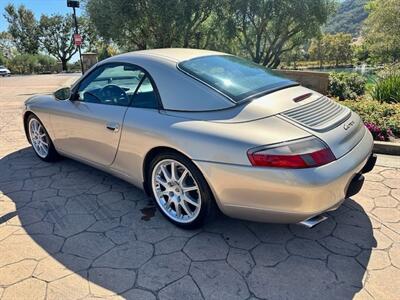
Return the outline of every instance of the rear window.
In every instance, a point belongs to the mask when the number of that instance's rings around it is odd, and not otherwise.
[[[238,102],[259,94],[265,94],[272,91],[298,84],[288,79],[283,78],[275,74],[273,71],[259,65],[235,56],[223,55],[214,55],[195,58],[187,61],[182,62],[178,65],[180,69],[186,72],[192,76],[202,81]]]

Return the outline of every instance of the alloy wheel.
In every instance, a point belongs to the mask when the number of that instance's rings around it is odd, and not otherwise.
[[[152,188],[158,204],[166,215],[173,220],[179,223],[189,223],[195,220],[199,215],[201,207],[201,195],[199,186],[189,169],[181,163],[172,159],[165,159],[157,163],[152,172]]]
[[[46,132],[44,128],[38,120],[34,118],[32,118],[29,122],[29,133],[31,142],[33,147],[35,151],[41,158],[45,158],[48,156],[49,150],[49,140],[47,136]]]

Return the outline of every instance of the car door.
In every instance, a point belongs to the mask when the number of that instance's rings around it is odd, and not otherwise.
[[[112,165],[118,148],[124,116],[136,90],[143,78],[143,72],[136,67],[128,64],[113,63],[99,66],[86,76],[82,80],[74,89],[71,100],[61,101],[57,111],[52,114],[51,121],[55,137],[54,144],[59,151],[71,156],[105,166]]]

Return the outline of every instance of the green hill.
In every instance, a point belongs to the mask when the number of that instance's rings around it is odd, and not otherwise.
[[[335,34],[333,33],[343,32],[352,34],[355,37],[359,36],[363,22],[369,14],[365,10],[365,5],[369,0],[345,0],[340,4],[338,9],[336,13],[332,16],[325,27],[325,32]]]

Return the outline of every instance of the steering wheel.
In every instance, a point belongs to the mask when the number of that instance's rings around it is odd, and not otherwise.
[[[126,105],[129,103],[129,99],[125,91],[120,87],[116,85],[111,84],[106,86],[101,90],[102,99],[106,99],[104,104],[109,104],[111,101],[113,104],[120,105]]]

